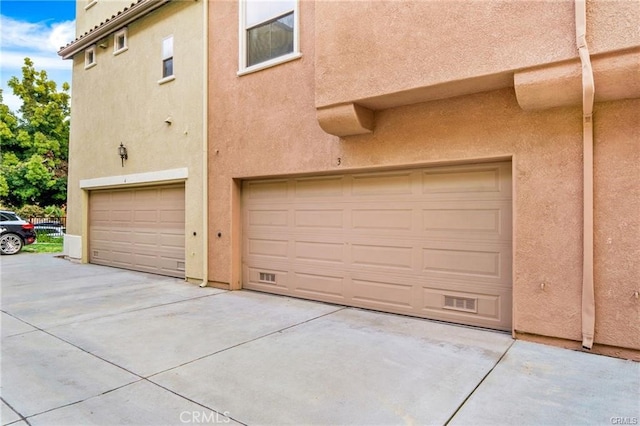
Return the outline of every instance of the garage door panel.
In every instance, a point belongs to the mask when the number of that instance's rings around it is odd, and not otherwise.
[[[89,260],[93,263],[173,276],[183,277],[185,257],[184,252],[184,185],[177,185],[170,187],[150,187],[121,190],[94,191],[90,194],[89,231]]]
[[[250,226],[254,227],[276,228],[288,226],[288,211],[285,209],[274,209],[270,210],[254,210],[250,212],[248,220]]]
[[[300,178],[295,180],[294,187],[295,197],[307,199],[312,198],[325,198],[342,197],[343,193],[343,179],[340,177],[322,177],[318,178]]]
[[[456,166],[430,169],[426,170],[422,173],[422,194],[472,194],[471,197],[487,196],[489,193],[498,194],[508,197],[511,197],[511,165],[507,163],[502,164],[484,165]]]
[[[160,222],[166,225],[164,226],[173,225],[179,225],[184,228],[184,210],[170,210],[162,210],[158,212]]]
[[[156,226],[158,221],[158,211],[154,210],[135,210],[134,213],[133,222],[139,225],[147,223],[147,225]]]
[[[376,309],[388,310],[400,308],[409,310],[413,309],[412,305],[413,301],[413,285],[406,283],[405,284],[389,282],[358,279],[351,279],[353,300],[365,303],[369,306],[374,305]]]
[[[157,233],[153,232],[132,231],[129,235],[130,241],[131,241],[137,244],[146,245],[157,246],[159,242],[158,241],[158,237]],[[122,238],[117,238],[120,240]]]
[[[434,209],[432,210],[423,210],[423,222],[425,231],[459,231],[474,232],[481,231],[491,233],[498,233],[500,228],[500,209]]]
[[[271,181],[245,182],[243,186],[243,243],[244,287],[263,291],[417,316],[507,330],[511,327],[512,250],[511,163],[495,163],[374,173],[364,173]],[[259,276],[274,270],[273,283],[261,281]]]
[[[379,208],[375,209],[352,209],[351,216],[352,229],[356,230],[379,231],[395,231],[400,230],[411,231],[413,227],[413,209],[400,209]]]
[[[414,249],[410,246],[400,247],[396,246],[353,244],[351,244],[351,262],[356,267],[393,269],[409,271],[414,270],[412,250]]]
[[[184,235],[176,230],[173,234],[166,231],[158,235],[158,244],[163,247],[169,248],[182,249],[184,248]],[[175,252],[179,252],[182,250],[175,250]]]
[[[448,272],[460,274],[468,274],[481,275],[495,277],[499,277],[500,261],[500,252],[485,252],[465,250],[437,249],[431,249],[425,248],[423,251],[423,270],[430,272]]]
[[[314,209],[310,208],[302,210],[295,210],[294,226],[297,228],[313,228],[317,230],[321,229],[336,230],[341,230],[344,226],[344,214],[342,209],[325,209]]]
[[[263,257],[264,258],[275,258],[288,259],[288,240],[280,240],[260,239],[256,238],[248,240],[248,253],[255,258]]]
[[[244,195],[250,200],[253,199],[262,200],[266,199],[271,201],[280,199],[285,200],[287,199],[288,185],[288,180],[280,180],[278,181],[254,182],[248,182],[246,186]]]
[[[170,188],[162,188],[157,191],[156,195],[158,198],[159,204],[161,208],[168,207],[173,208],[180,202],[184,201],[184,189],[178,186]]]
[[[337,264],[342,265],[344,257],[344,244],[340,243],[319,242],[311,241],[296,241],[294,244],[295,249],[294,254],[296,260],[310,262],[315,262]]]
[[[108,221],[111,222],[129,223],[133,217],[133,212],[126,210],[112,210],[105,212],[109,217]]]
[[[134,206],[138,207],[141,206],[147,206],[150,204],[157,205],[160,190],[156,190],[152,191],[133,191],[134,202]]]
[[[366,174],[354,175],[351,180],[351,194],[354,196],[371,196],[375,197],[386,196],[386,198],[391,195],[406,195],[412,193],[412,172],[390,172],[386,173]]]
[[[344,277],[338,276],[331,276],[299,272],[295,272],[294,275],[296,284],[294,288],[294,293],[302,293],[308,296],[312,295],[330,298],[335,301],[336,299],[344,300]]]

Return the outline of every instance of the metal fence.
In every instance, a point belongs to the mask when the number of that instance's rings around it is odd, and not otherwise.
[[[66,217],[65,216],[61,217],[31,217],[27,220],[35,225],[39,225],[60,226],[60,225],[64,228],[66,228]]]

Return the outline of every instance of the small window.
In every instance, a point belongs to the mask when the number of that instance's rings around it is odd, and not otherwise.
[[[85,52],[85,69],[91,68],[92,67],[96,65],[96,47],[97,46],[93,45],[92,46],[86,49]]]
[[[173,36],[169,36],[163,40],[162,45],[162,78],[164,79],[170,77],[174,75],[173,62]]]
[[[127,42],[127,29],[125,28],[115,33],[114,38],[114,54],[118,54],[123,52],[128,49]]]
[[[260,69],[299,57],[298,38],[298,0],[290,0],[266,1],[260,0],[240,0],[240,25],[241,29],[240,40],[240,71],[250,71]]]

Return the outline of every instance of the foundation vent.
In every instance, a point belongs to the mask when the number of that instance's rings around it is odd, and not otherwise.
[[[178,261],[177,264],[177,269],[183,271],[185,270],[185,262]]]
[[[445,295],[444,302],[444,308],[454,310],[466,312],[477,313],[477,299],[473,298],[469,298],[450,296]]]
[[[275,284],[276,282],[276,275],[277,274],[273,273],[260,272],[259,275],[259,281],[263,283]]]

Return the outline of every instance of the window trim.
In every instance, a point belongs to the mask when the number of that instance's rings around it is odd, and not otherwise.
[[[293,52],[262,62],[255,64],[251,66],[247,66],[247,38],[246,11],[247,5],[246,0],[238,0],[239,4],[239,58],[237,75],[240,76],[248,74],[268,68],[300,58],[302,55],[300,51],[300,0],[294,0],[293,12],[294,24],[293,34],[294,38],[293,43]],[[255,27],[260,23],[250,26]],[[275,18],[275,15],[269,19]]]
[[[84,54],[84,59],[85,63],[84,70],[89,69],[97,65],[96,50],[96,45],[94,44],[85,49]],[[92,62],[88,62],[88,58],[89,54],[91,54],[93,59]]]
[[[113,54],[114,56],[122,53],[128,50],[128,34],[127,27],[125,27],[115,33],[114,36],[114,49]],[[120,36],[122,36],[124,40],[124,45],[122,48],[118,49],[118,45],[117,41]]]
[[[87,10],[94,6],[96,3],[97,5],[97,0],[88,0],[88,2],[84,7],[85,10]]]

